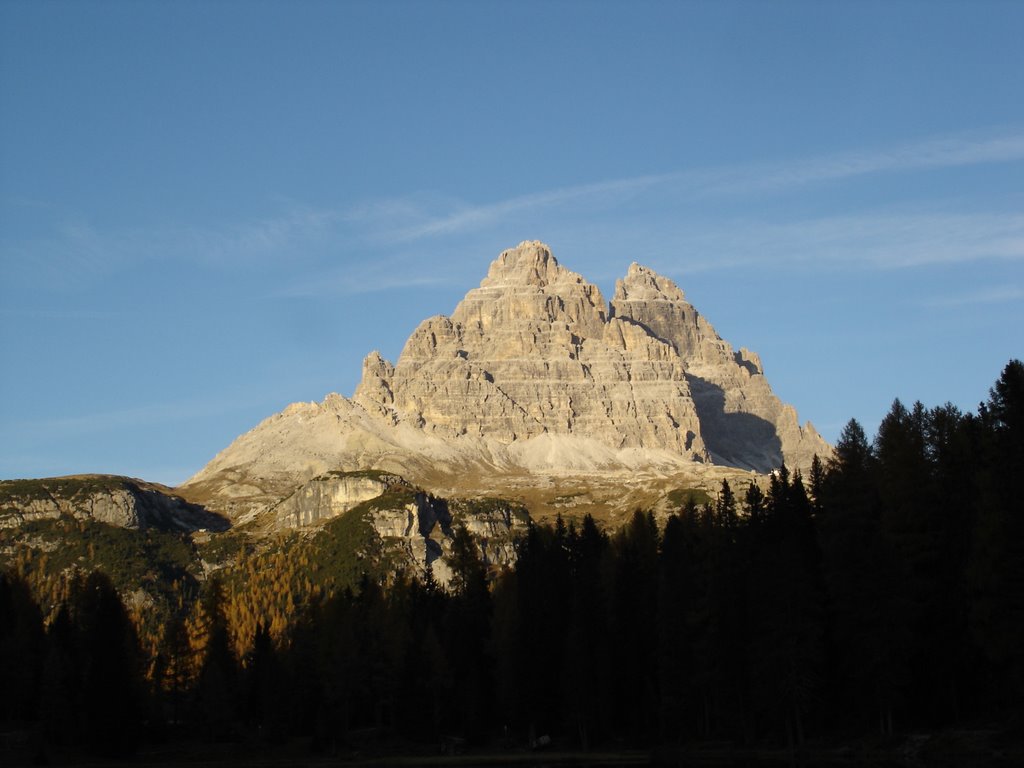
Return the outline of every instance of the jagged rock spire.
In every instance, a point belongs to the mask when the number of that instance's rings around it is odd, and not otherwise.
[[[545,434],[590,437],[617,449],[655,447],[698,460],[707,459],[682,363],[666,343],[636,326],[607,319],[607,306],[598,288],[559,264],[547,246],[534,240],[505,251],[493,262],[480,287],[470,291],[449,317],[437,316],[424,321],[410,337],[390,377],[381,362],[369,362],[356,399],[369,410],[385,413],[396,423],[405,423],[451,440],[466,436],[493,438],[505,443]]]
[[[795,410],[773,395],[757,355],[743,348],[736,352],[690,304],[674,281],[638,264],[632,263],[608,305],[597,287],[558,263],[546,244],[529,240],[499,254],[478,287],[469,291],[450,316],[429,317],[413,332],[394,366],[374,352],[364,360],[362,381],[351,400],[332,394],[322,403],[294,404],[236,440],[187,485],[224,500],[233,517],[326,470],[374,468],[423,479],[441,470],[449,477],[472,465],[492,478],[503,472],[519,477],[538,468],[547,473],[653,471],[710,462],[765,472],[785,461],[790,467],[808,466],[814,454],[829,455],[830,449],[810,424],[800,427]]]
[[[800,429],[795,413],[771,394],[758,357],[743,348],[738,354],[686,300],[683,292],[672,280],[634,262],[618,282],[609,312],[598,288],[559,264],[548,246],[537,241],[526,241],[499,254],[478,288],[470,290],[451,315],[429,318],[412,334],[393,370],[382,360],[369,360],[356,399],[369,410],[452,440],[466,435],[495,438],[506,443],[543,434],[568,434],[593,438],[611,446],[662,449],[701,460],[709,459],[766,472],[786,460],[799,466],[828,448],[812,428]]]

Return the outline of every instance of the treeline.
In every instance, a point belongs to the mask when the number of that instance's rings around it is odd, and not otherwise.
[[[0,719],[34,724],[49,743],[83,745],[103,754],[131,751],[137,738],[195,737],[279,742],[305,740],[315,749],[342,751],[369,738],[425,743],[461,739],[480,744],[522,744],[547,735],[569,746],[648,746],[707,740],[800,744],[810,736],[846,737],[945,727],[1024,711],[1024,512],[1016,474],[1024,462],[1024,363],[1011,360],[977,413],[894,403],[872,442],[854,420],[847,425],[831,459],[815,463],[806,478],[780,467],[766,485],[734,489],[724,482],[714,503],[689,503],[661,525],[642,511],[611,535],[591,520],[532,527],[520,544],[516,568],[490,581],[472,538],[462,529],[454,539],[451,589],[399,577],[386,587],[375,579],[300,607],[287,627],[257,622],[241,642],[226,613],[233,599],[214,578],[195,607],[168,620],[157,648],[146,658],[118,594],[101,573],[78,578],[48,626],[24,581],[11,574],[0,579]]]
[[[550,731],[584,746],[595,742],[644,745],[723,739],[745,744],[771,741],[799,746],[812,734],[837,737],[950,727],[979,718],[1024,714],[1024,508],[1017,474],[1024,463],[1024,364],[1012,360],[976,414],[964,414],[951,405],[931,409],[894,402],[871,443],[856,420],[848,423],[829,462],[815,461],[806,478],[780,467],[764,489],[755,484],[737,493],[725,482],[714,504],[686,506],[660,529],[651,515],[636,513],[626,528],[608,537],[586,518],[580,527],[534,528],[522,544],[516,568],[492,590],[493,689],[490,727],[506,722],[520,733]]]

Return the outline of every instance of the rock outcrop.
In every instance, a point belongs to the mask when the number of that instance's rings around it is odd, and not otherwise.
[[[634,263],[608,304],[597,287],[559,264],[545,244],[531,241],[505,251],[494,261],[479,287],[470,291],[450,316],[429,317],[413,332],[394,366],[375,352],[365,359],[362,379],[351,399],[332,394],[322,403],[296,403],[239,438],[180,490],[239,521],[277,507],[277,525],[308,525],[320,514],[334,514],[369,490],[319,484],[294,493],[296,487],[330,471],[372,470],[404,476],[420,486],[459,490],[471,478],[484,478],[490,491],[500,493],[524,477],[565,477],[638,477],[646,472],[698,476],[713,464],[765,473],[783,462],[800,468],[831,451],[810,424],[800,426],[794,410],[773,395],[757,355],[742,348],[736,352],[687,301],[676,283]]]
[[[443,500],[418,490],[402,505],[388,509],[385,505],[378,506],[369,515],[371,524],[392,558],[404,562],[408,570],[419,576],[424,576],[428,567],[433,578],[442,586],[448,586],[454,574],[449,559],[453,552],[453,541],[457,527],[464,527],[471,536],[484,566],[509,567],[516,559],[515,543],[526,533],[530,517],[525,509],[505,500]]]
[[[322,521],[336,517],[356,507],[361,503],[378,497],[394,486],[409,486],[404,479],[396,475],[372,470],[358,472],[332,472],[317,477],[303,484],[273,509],[279,528],[296,528],[312,526]],[[400,533],[392,535],[407,535],[409,526],[403,524]]]
[[[455,499],[451,501],[431,495],[393,474],[370,471],[347,473],[328,473],[304,484],[274,509],[280,527],[301,527],[316,530],[317,526],[334,518],[350,514],[360,520],[371,538],[379,542],[380,557],[391,563],[394,568],[422,578],[429,569],[436,582],[446,587],[454,574],[449,562],[457,529],[463,527],[471,535],[484,566],[510,566],[515,560],[515,542],[526,532],[530,518],[525,508],[503,499]]]
[[[179,531],[224,530],[229,526],[226,519],[194,505],[158,486],[139,480],[114,476],[85,475],[77,476],[24,480],[0,481],[0,527],[15,527],[34,520],[58,519],[64,516],[92,520],[124,528],[143,530],[150,528]]]

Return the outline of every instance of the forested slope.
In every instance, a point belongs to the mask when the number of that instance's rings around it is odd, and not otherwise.
[[[197,583],[199,599],[178,601],[155,641],[139,643],[139,632],[109,579],[99,572],[74,577],[45,621],[32,571],[10,572],[0,580],[0,721],[17,724],[41,743],[79,745],[101,753],[125,753],[142,739],[200,737],[345,750],[360,744],[368,730],[392,744],[433,744],[453,735],[479,745],[523,744],[544,734],[574,748],[720,743],[793,746],[940,730],[993,721],[1005,730],[1021,723],[1024,688],[1024,515],[1016,478],[1024,457],[1024,363],[1011,360],[976,414],[895,402],[872,440],[851,420],[828,463],[815,462],[806,478],[780,467],[766,489],[723,486],[713,503],[688,502],[662,526],[641,510],[618,532],[601,531],[592,520],[531,527],[519,545],[516,567],[497,573],[485,570],[473,538],[463,529],[454,534],[450,591],[433,583],[368,573],[351,587],[317,588],[300,580],[316,557],[302,549],[294,557],[240,558],[237,572]],[[262,616],[237,606],[279,606],[294,577],[303,597]]]

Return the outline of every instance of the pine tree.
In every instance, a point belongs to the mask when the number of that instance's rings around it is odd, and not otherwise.
[[[770,728],[779,714],[793,753],[803,748],[806,717],[818,692],[823,664],[824,610],[820,558],[810,505],[799,472],[793,475],[783,466],[773,477],[762,515],[748,518],[750,563],[747,582],[750,599],[749,620],[751,687],[758,719]]]
[[[491,596],[487,585],[485,568],[473,537],[465,527],[460,526],[453,537],[452,552],[449,561],[453,571],[452,585],[453,593],[447,604],[445,627],[454,685],[454,702],[456,707],[459,730],[473,741],[480,741],[485,733],[492,698],[493,674],[490,652],[490,634],[492,618]]]
[[[160,667],[161,673],[157,681],[160,698],[166,702],[166,715],[173,727],[180,727],[187,714],[187,699],[195,680],[194,672],[197,668],[189,638],[185,618],[181,613],[176,611],[169,618],[164,626],[164,633],[160,643],[162,663]]]
[[[284,670],[270,635],[269,629],[263,624],[257,624],[251,650],[245,659],[244,668],[244,716],[249,727],[255,729],[262,739],[274,743],[281,741],[286,733],[285,703],[286,697]]]
[[[17,719],[34,721],[38,715],[44,644],[44,631],[42,613],[25,580],[12,573],[0,572],[0,692],[0,722]]]
[[[744,645],[749,632],[748,612],[749,606],[746,585],[750,556],[747,537],[740,525],[734,498],[727,482],[723,481],[723,488],[715,507],[706,507],[703,513],[706,529],[705,555],[703,559],[707,570],[707,608],[708,626],[705,644],[704,662],[708,667],[708,710],[705,716],[708,733],[715,732],[739,741],[748,741],[752,738],[749,705],[749,665]]]
[[[223,584],[215,577],[208,582],[199,607],[201,612],[201,651],[197,685],[197,700],[208,736],[216,740],[234,737],[237,720],[239,670],[224,608],[225,600]]]
[[[687,523],[676,514],[667,520],[662,539],[659,557],[658,596],[658,639],[659,727],[661,740],[665,742],[680,740],[686,735],[694,736],[694,706],[700,698],[695,685],[695,661],[689,622],[694,589]]]
[[[751,523],[763,523],[766,510],[764,493],[756,483],[751,482],[748,487],[744,497],[743,509],[746,516]]]
[[[50,744],[61,745],[77,745],[81,739],[84,727],[81,720],[82,688],[81,672],[83,661],[82,640],[67,603],[62,601],[47,629],[46,647],[41,690],[41,715],[44,739]]]
[[[894,712],[902,702],[910,680],[907,668],[910,644],[897,558],[883,533],[881,522],[881,501],[874,475],[876,459],[864,432],[855,419],[850,421],[840,436],[823,478],[817,523],[823,559],[824,578],[832,608],[830,630],[833,659],[831,688],[837,692],[836,701],[842,702],[836,716],[847,722],[859,715],[864,725],[875,723],[884,735],[894,733]]]
[[[961,511],[950,507],[950,499],[941,495],[934,457],[937,452],[928,446],[930,414],[919,401],[909,411],[897,400],[881,424],[875,443],[876,466],[882,504],[882,528],[896,555],[902,572],[901,581],[905,588],[908,625],[917,651],[911,658],[911,688],[915,694],[914,713],[925,722],[936,725],[954,722],[958,714],[964,628],[961,590],[958,585],[963,562],[956,555],[952,539],[965,531],[958,519]]]
[[[993,687],[998,691],[995,703],[1000,706],[1019,705],[1024,701],[1024,561],[1024,507],[1016,483],[1017,472],[1024,463],[1024,363],[1011,359],[991,390],[988,402],[980,408],[980,457],[976,483],[979,497],[976,528],[973,541],[968,574],[971,592],[970,623],[971,634],[992,667]]]
[[[608,691],[605,676],[598,671],[607,668],[608,649],[607,600],[602,571],[608,547],[608,537],[599,530],[592,516],[586,514],[578,531],[570,524],[568,535],[568,557],[571,598],[564,648],[564,681],[561,693],[565,708],[564,718],[568,732],[576,737],[581,748],[587,751],[594,739],[600,737],[608,718]]]
[[[563,690],[564,656],[570,607],[569,564],[565,529],[560,535],[557,529],[532,525],[518,547],[515,578],[512,582],[517,603],[514,614],[518,621],[520,646],[516,658],[515,673],[518,677],[514,687],[504,686],[505,691],[514,690],[517,707],[516,724],[537,736],[555,731],[561,722],[564,709],[559,694]]]
[[[610,568],[609,643],[612,653],[610,674],[616,723],[621,727],[623,737],[633,743],[647,743],[657,725],[657,709],[658,687],[656,657],[649,653],[636,653],[637,648],[655,649],[657,645],[658,530],[652,516],[637,510],[624,528],[612,539]]]
[[[72,719],[70,723],[55,725],[73,741],[81,740],[93,753],[106,757],[121,757],[133,752],[137,745],[143,711],[143,686],[137,636],[126,611],[109,578],[99,571],[73,580],[67,602],[51,629],[51,695],[67,698],[72,707],[69,714],[65,703],[57,704],[51,714]]]

